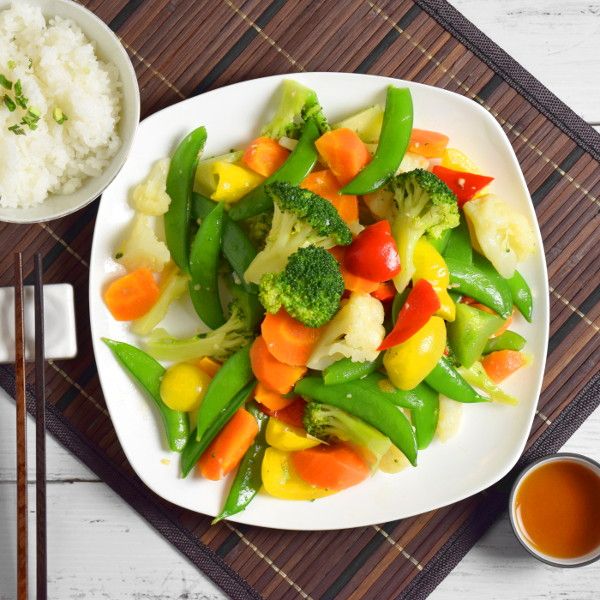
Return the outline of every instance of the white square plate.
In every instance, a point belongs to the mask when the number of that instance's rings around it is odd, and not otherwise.
[[[214,483],[193,475],[180,479],[178,455],[167,452],[157,414],[100,340],[102,336],[139,344],[126,325],[113,321],[100,296],[105,285],[121,268],[111,259],[117,242],[133,215],[127,199],[133,187],[147,174],[153,162],[170,154],[186,133],[202,124],[209,131],[205,157],[245,146],[258,132],[274,105],[274,96],[283,78],[290,77],[316,90],[327,115],[333,122],[375,102],[384,105],[386,85],[407,85],[412,90],[416,127],[441,131],[449,135],[451,146],[463,150],[477,162],[485,173],[495,177],[494,191],[527,216],[536,230],[538,250],[520,269],[532,287],[535,300],[534,319],[532,326],[519,318],[513,327],[528,339],[527,349],[534,357],[534,364],[511,377],[505,388],[520,398],[518,407],[494,404],[464,406],[461,432],[445,444],[435,441],[419,455],[419,466],[391,476],[381,473],[359,485],[332,496],[312,502],[283,501],[261,494],[234,521],[267,527],[306,530],[337,529],[379,523],[410,516],[456,502],[493,484],[509,471],[521,454],[530,429],[540,392],[547,346],[549,317],[547,275],[541,238],[532,204],[521,170],[507,137],[493,117],[475,102],[453,93],[432,87],[378,76],[338,73],[304,73],[253,80],[215,90],[179,103],[150,116],[139,126],[127,163],[103,195],[96,223],[90,271],[90,312],[95,354],[104,394],[119,440],[134,470],[154,492],[173,503],[211,516],[219,513],[229,482]],[[185,305],[172,309],[166,328],[178,335],[191,330]]]

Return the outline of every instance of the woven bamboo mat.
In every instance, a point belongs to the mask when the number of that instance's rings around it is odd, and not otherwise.
[[[140,84],[144,116],[182,99],[225,84],[270,74],[308,70],[368,72],[418,81],[455,91],[479,102],[499,121],[512,143],[528,182],[542,231],[550,277],[551,337],[543,391],[525,454],[520,465],[559,448],[600,402],[598,367],[600,340],[600,137],[595,132],[443,0],[355,0],[297,1],[229,0],[84,0],[121,38],[134,63]],[[514,474],[485,492],[454,505],[406,520],[339,532],[285,532],[225,523],[210,528],[209,519],[166,503],[146,489],[132,471],[121,450],[106,409],[92,356],[87,309],[88,260],[97,205],[55,222],[29,226],[0,225],[0,285],[11,284],[13,248],[29,257],[42,251],[48,282],[71,282],[75,288],[80,351],[77,359],[48,363],[49,430],[134,507],[175,546],[234,598],[303,599],[424,598],[450,571],[506,506],[507,491]],[[15,387],[11,368],[0,367],[0,382],[11,394]]]

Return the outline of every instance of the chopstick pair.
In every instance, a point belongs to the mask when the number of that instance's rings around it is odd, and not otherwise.
[[[27,451],[27,428],[24,305],[23,262],[22,253],[15,253],[15,332],[16,410],[17,496],[17,600],[28,600],[28,536]],[[46,516],[45,401],[44,314],[42,257],[37,253],[34,258],[35,349],[36,446],[36,542],[37,600],[47,600]]]

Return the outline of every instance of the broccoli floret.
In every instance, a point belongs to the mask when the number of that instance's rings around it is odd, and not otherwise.
[[[277,273],[283,270],[290,255],[300,248],[312,245],[328,248],[338,245],[349,245],[352,240],[352,233],[331,203],[312,192],[284,182],[278,182],[265,185],[265,193],[272,199],[274,207],[272,225],[263,250],[259,252],[246,271],[244,277],[247,282],[258,284],[265,273]]]
[[[361,420],[336,407],[314,402],[308,402],[304,410],[303,422],[307,432],[311,435],[325,442],[338,440],[352,444],[364,457],[374,470],[377,467],[381,459],[391,447],[390,439],[374,428]]]
[[[282,95],[275,115],[269,124],[263,127],[261,134],[277,139],[284,137],[299,139],[304,122],[310,118],[314,120],[321,133],[328,131],[330,127],[315,92],[293,80],[284,80],[282,84]]]
[[[421,169],[416,169],[399,175],[392,179],[390,186],[394,194],[395,208],[392,227],[398,247],[402,271],[394,280],[395,286],[399,292],[403,291],[411,279],[415,269],[413,262],[414,249],[419,238],[426,233],[436,238],[441,236],[446,229],[459,226],[459,212],[456,197],[444,182],[431,172]]]
[[[273,213],[269,212],[264,212],[239,222],[250,240],[259,251],[265,247],[267,237],[271,229],[272,223]]]
[[[267,273],[261,278],[259,297],[261,302],[268,312],[275,313],[283,306],[289,314],[309,327],[320,327],[329,321],[337,312],[344,289],[344,282],[337,262],[329,252],[322,248],[311,246],[299,249],[290,257],[282,273]]]
[[[232,290],[233,299],[229,307],[230,314],[228,320],[220,327],[207,333],[201,333],[188,338],[176,338],[172,336],[164,329],[155,329],[146,340],[146,347],[148,351],[154,358],[180,362],[200,358],[206,356],[222,360],[227,358],[251,340],[254,336],[258,321],[262,318],[262,312],[256,295],[244,291],[240,285],[233,285]]]

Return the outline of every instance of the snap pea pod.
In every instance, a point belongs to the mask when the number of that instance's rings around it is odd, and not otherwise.
[[[229,212],[229,217],[235,221],[242,220],[262,213],[272,209],[272,201],[264,192],[264,186],[270,183],[282,181],[297,185],[310,173],[317,160],[317,152],[314,144],[320,135],[319,129],[313,119],[307,119],[298,143],[284,164],[272,175],[238,202],[233,205]]]
[[[463,264],[469,265],[473,263],[473,251],[468,226],[463,215],[457,228],[451,228],[448,242],[443,254],[444,258],[449,258],[457,261]]]
[[[416,407],[411,410],[411,419],[415,429],[418,450],[426,449],[431,442],[436,432],[439,416],[439,394],[427,385],[421,382],[415,390],[422,402],[421,407]]]
[[[372,373],[380,368],[383,363],[383,353],[380,353],[374,361],[355,362],[348,358],[343,358],[324,369],[323,374],[323,379],[326,385],[333,385],[347,382],[362,378]]]
[[[171,199],[168,211],[164,216],[165,234],[167,246],[175,263],[184,273],[189,273],[189,244],[190,202],[194,178],[199,156],[205,144],[207,135],[205,127],[199,127],[185,137],[175,151],[171,159],[166,182],[166,190]]]
[[[224,324],[226,320],[222,308],[218,285],[218,273],[224,217],[224,206],[221,202],[215,206],[202,222],[195,236],[190,253],[190,269],[191,279],[189,283],[189,293],[194,307],[201,320],[211,329],[215,329]]]
[[[364,379],[336,385],[326,385],[321,377],[307,377],[299,381],[295,387],[295,392],[313,401],[335,406],[361,419],[388,437],[397,448],[403,452],[412,465],[416,465],[417,453],[417,445],[415,433],[409,421],[404,415],[388,398],[393,395],[393,391],[387,392],[383,391],[385,386],[379,387],[375,378],[375,385],[368,385],[367,380],[376,376],[373,374]]]
[[[268,416],[260,410],[255,402],[250,402],[246,407],[247,411],[255,417],[259,427],[259,431],[253,443],[243,457],[229,491],[221,513],[210,524],[215,524],[221,520],[243,511],[257,494],[262,484],[262,463],[267,444],[265,435]]]
[[[476,265],[466,265],[448,257],[446,261],[450,275],[450,281],[453,291],[470,297],[487,306],[504,318],[508,318],[512,311],[512,296],[506,283],[501,277],[497,278],[482,270]]]
[[[532,322],[533,300],[531,289],[520,272],[516,271],[511,278],[505,280],[510,290],[514,304],[522,315],[528,322]]]
[[[253,378],[249,355],[250,345],[246,345],[230,357],[222,366],[213,378],[198,410],[196,432],[197,440],[200,441],[233,397],[250,382]]]
[[[255,284],[247,283],[244,279],[244,273],[257,254],[255,247],[241,227],[235,222],[230,219],[226,212],[223,217],[222,246],[223,254],[240,280],[242,286],[248,291],[255,294],[258,294],[258,288]],[[216,203],[202,195],[194,192],[192,195],[192,218],[199,220],[205,219],[210,212],[215,206]]]
[[[188,437],[182,452],[181,459],[181,472],[183,477],[187,476],[197,463],[201,455],[206,449],[212,441],[239,408],[243,406],[253,391],[256,382],[252,380],[247,384],[225,403],[216,418],[206,430],[200,441],[197,440],[197,430],[192,431]]]
[[[163,366],[143,351],[131,345],[106,338],[101,338],[110,349],[116,358],[153,400],[161,415],[169,447],[172,451],[181,452],[185,446],[189,432],[189,419],[186,413],[169,408],[162,400],[160,393],[160,386],[165,370]]]
[[[526,342],[525,338],[513,331],[507,330],[497,337],[491,338],[487,341],[482,354],[488,354],[495,351],[504,350],[511,350],[518,351],[522,350]]]
[[[453,400],[464,403],[470,403],[487,402],[490,400],[482,396],[465,380],[445,357],[442,357],[427,377],[425,377],[425,382],[436,391]]]
[[[357,176],[341,190],[342,194],[360,195],[370,193],[382,187],[397,171],[409,145],[413,120],[413,107],[411,94],[409,88],[400,88],[388,85],[382,127],[377,148],[371,162],[360,171]]]
[[[448,243],[451,234],[453,230],[451,229],[446,229],[441,236],[437,237],[427,235],[427,240],[439,253],[443,255]]]

